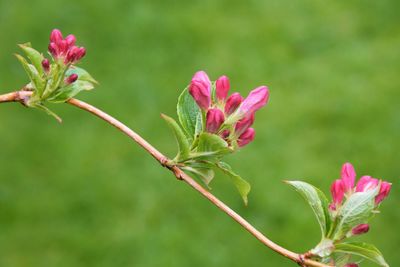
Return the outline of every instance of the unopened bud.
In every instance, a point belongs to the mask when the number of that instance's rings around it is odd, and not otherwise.
[[[253,128],[249,128],[241,135],[240,135],[237,142],[238,142],[239,147],[242,147],[253,141],[255,137],[255,130]]]
[[[213,133],[217,133],[219,129],[223,123],[225,118],[224,117],[224,113],[219,109],[215,108],[213,109],[209,109],[206,115],[206,128],[207,132]]]
[[[70,75],[69,75],[66,80],[67,81],[65,81],[67,85],[74,83],[78,78],[78,75],[74,73]]]
[[[228,77],[224,76],[222,76],[216,80],[216,95],[217,99],[222,101],[225,100],[228,94],[228,92],[230,88],[230,83]]]
[[[249,95],[243,101],[243,102],[239,108],[242,114],[247,117],[248,116],[255,112],[266,104],[269,98],[269,91],[267,87],[265,86],[261,86],[251,91]]]
[[[76,41],[76,37],[72,34],[68,35],[65,39],[65,40],[67,43],[68,47],[70,47],[74,46]]]
[[[233,93],[227,100],[225,106],[225,111],[226,115],[230,115],[231,114],[239,107],[243,100],[243,97],[238,93]]]
[[[255,117],[254,113],[248,117],[246,117],[238,121],[235,126],[235,132],[236,136],[239,136],[246,130],[254,123]]]
[[[49,72],[50,68],[50,63],[48,59],[46,58],[44,59],[43,59],[41,63],[44,71],[47,73]]]
[[[55,29],[51,32],[50,37],[50,41],[57,44],[58,43],[62,40],[63,40],[63,37],[61,31],[57,29]]]
[[[354,227],[351,231],[353,235],[358,235],[366,233],[369,231],[369,225],[367,224],[359,224],[358,226]]]

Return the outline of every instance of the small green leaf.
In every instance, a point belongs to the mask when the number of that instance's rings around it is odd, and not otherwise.
[[[335,245],[335,252],[341,252],[350,254],[360,256],[373,262],[374,262],[383,267],[389,267],[380,251],[373,245],[367,243],[359,242],[346,242],[344,243],[340,243]]]
[[[219,136],[214,134],[204,132],[200,134],[198,141],[197,151],[198,155],[202,155],[205,157],[219,157],[226,154],[231,152],[231,150],[230,150],[227,142]]]
[[[35,67],[40,76],[44,74],[43,73],[42,62],[44,58],[43,55],[36,50],[31,47],[30,44],[20,44],[19,46],[24,52],[29,59]]]
[[[67,77],[72,74],[77,74],[78,76],[78,80],[82,81],[86,81],[91,83],[94,84],[98,84],[98,83],[85,69],[74,66],[71,66],[66,72],[66,77]]]
[[[328,209],[328,201],[324,193],[317,188],[305,182],[299,181],[286,181],[286,183],[294,187],[297,192],[299,192],[308,203],[311,207],[318,221],[322,233],[322,237],[325,237],[328,233],[331,224],[331,220]]]
[[[162,114],[162,117],[172,129],[176,138],[179,147],[179,151],[178,154],[176,158],[178,161],[186,159],[188,157],[190,149],[190,146],[187,138],[183,131],[176,121],[172,118],[166,115]]]
[[[55,113],[43,105],[39,104],[34,104],[36,105],[32,106],[33,107],[41,110],[45,112],[49,115],[53,117],[60,123],[62,123],[62,119]]]
[[[180,122],[184,130],[188,137],[192,140],[202,131],[202,117],[200,109],[188,91],[188,88],[185,88],[181,95],[180,95],[178,99],[177,110],[177,114]]]
[[[216,165],[217,167],[230,177],[232,181],[236,187],[243,200],[246,206],[248,203],[248,197],[247,197],[251,189],[251,187],[249,183],[240,176],[232,171],[231,166],[224,162],[218,162]]]
[[[214,165],[211,163],[206,161],[202,162],[195,161],[191,162],[187,162],[184,167],[181,168],[184,170],[190,172],[203,181],[205,185],[209,186],[209,184],[212,180],[213,179],[215,174],[213,169]]]
[[[348,198],[340,209],[338,215],[338,221],[335,233],[334,239],[336,240],[340,239],[348,232],[354,227],[361,223],[365,223],[373,215],[373,211],[375,207],[375,196],[379,193],[379,186],[374,189],[363,192],[355,192]]]
[[[78,80],[73,83],[60,89],[55,92],[54,96],[51,96],[46,100],[53,103],[61,103],[65,102],[71,98],[75,96],[80,92],[84,90],[90,90],[94,88],[94,86],[91,82]]]
[[[35,88],[37,94],[40,95],[41,95],[44,89],[44,82],[40,76],[36,68],[31,64],[29,64],[25,58],[18,54],[15,54],[15,55],[22,65],[24,69]]]

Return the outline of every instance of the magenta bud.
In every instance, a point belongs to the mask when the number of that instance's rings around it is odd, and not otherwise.
[[[43,69],[46,73],[49,72],[50,68],[50,63],[48,59],[46,58],[44,59],[43,59],[41,63],[43,68]]]
[[[341,173],[341,178],[343,182],[344,191],[347,192],[352,192],[355,183],[356,175],[354,168],[351,163],[345,163],[342,168]]]
[[[48,49],[51,54],[54,58],[57,58],[59,54],[58,52],[58,48],[56,44],[53,42],[51,42],[48,47]]]
[[[377,206],[380,202],[381,202],[389,195],[391,188],[391,186],[392,184],[385,181],[384,180],[381,184],[380,190],[377,196],[376,195],[375,202]]]
[[[217,99],[222,101],[225,100],[228,94],[228,92],[230,88],[230,83],[228,77],[224,76],[222,76],[216,80],[216,95]]]
[[[240,135],[250,127],[251,127],[254,122],[255,118],[255,114],[254,113],[247,117],[246,117],[238,121],[235,126],[235,132],[237,136]]]
[[[375,188],[379,183],[378,179],[373,178],[370,176],[362,176],[359,180],[356,186],[356,192],[364,192]]]
[[[248,116],[255,112],[266,104],[269,98],[269,91],[267,87],[265,86],[261,86],[251,91],[249,95],[243,101],[239,109],[244,115],[244,116]]]
[[[225,131],[224,129],[220,135],[222,138],[226,140],[229,136],[230,135],[230,131],[226,129]]]
[[[252,128],[248,128],[244,133],[240,135],[237,142],[238,142],[239,147],[242,147],[246,145],[252,141],[254,140],[255,136],[255,130]]]
[[[68,35],[65,39],[65,40],[67,43],[68,47],[70,47],[74,46],[76,41],[76,37],[72,34]]]
[[[238,93],[233,93],[227,100],[225,106],[225,111],[226,115],[229,115],[233,113],[239,107],[243,100],[243,97]]]
[[[67,81],[65,81],[67,85],[74,83],[78,78],[78,75],[74,73],[70,75],[69,75],[66,80]]]
[[[343,181],[339,179],[338,179],[334,181],[331,186],[331,193],[333,201],[333,204],[334,210],[336,209],[336,205],[340,205],[342,202],[344,196],[344,192]]]
[[[63,38],[61,31],[57,29],[55,29],[53,30],[52,31],[50,35],[50,41],[57,44],[64,39]]]
[[[204,110],[208,109],[211,103],[211,83],[207,75],[204,71],[198,71],[200,72],[196,72],[192,79],[191,83],[189,87],[189,92],[192,96],[196,102],[199,107]]]
[[[351,263],[344,265],[344,267],[359,267],[359,265],[355,263]]]
[[[367,224],[360,224],[358,225],[351,230],[352,234],[355,235],[360,235],[368,232],[369,230],[369,225]]]
[[[86,49],[84,47],[80,47],[77,51],[76,56],[76,61],[80,60],[82,58],[86,55]]]
[[[213,133],[217,133],[219,129],[223,123],[225,119],[224,117],[224,113],[220,110],[216,108],[212,108],[214,109],[209,109],[206,115],[206,128],[207,132]]]

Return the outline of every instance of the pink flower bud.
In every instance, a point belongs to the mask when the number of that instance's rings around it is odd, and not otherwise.
[[[42,65],[43,70],[47,73],[49,72],[50,68],[50,63],[48,59],[46,58],[44,59],[43,59],[41,63]]]
[[[225,106],[225,111],[226,115],[230,115],[231,114],[239,107],[243,100],[243,97],[238,93],[233,93],[227,100]]]
[[[66,40],[61,40],[60,42],[56,43],[56,44],[58,48],[59,54],[63,54],[65,55],[68,51],[69,48]]]
[[[216,95],[217,99],[222,101],[225,100],[228,94],[228,92],[230,88],[230,83],[228,77],[224,76],[222,76],[216,80]]]
[[[76,61],[78,61],[86,55],[86,49],[84,47],[80,47],[77,52],[76,57]]]
[[[224,130],[220,135],[222,138],[226,140],[229,136],[230,135],[230,131],[228,130]]]
[[[50,41],[57,44],[58,43],[62,40],[63,40],[63,37],[61,31],[57,29],[55,29],[51,32],[50,37]]]
[[[334,205],[334,210],[336,209],[336,205],[341,205],[344,195],[344,190],[343,181],[339,179],[338,179],[334,181],[331,186],[331,193]]]
[[[261,86],[251,91],[249,95],[244,100],[239,109],[244,115],[244,116],[248,116],[255,112],[266,104],[268,100],[269,96],[269,91],[267,87],[265,86]]]
[[[255,136],[255,130],[252,128],[248,128],[244,133],[240,135],[237,142],[238,142],[239,147],[242,147],[246,145],[252,141],[254,140]]]
[[[384,180],[381,184],[380,190],[378,194],[375,199],[375,201],[376,205],[377,205],[385,199],[388,195],[390,193],[391,187],[392,184],[385,181]]]
[[[73,83],[78,79],[78,75],[74,73],[70,75],[69,75],[66,80],[65,83],[68,85]]]
[[[254,123],[255,117],[254,113],[247,117],[246,117],[238,121],[235,126],[235,131],[236,135],[240,135],[246,130]]]
[[[74,46],[76,41],[76,37],[73,35],[72,34],[68,35],[65,39],[65,40],[67,43],[68,47],[70,47]]]
[[[362,176],[359,180],[356,186],[356,192],[364,192],[375,188],[379,183],[378,179],[373,178],[370,176]]]
[[[198,71],[200,72],[196,72],[192,79],[191,83],[189,87],[189,92],[192,96],[198,105],[201,109],[206,110],[208,109],[211,103],[211,83],[207,75],[204,71]]]
[[[347,264],[343,267],[359,267],[359,265],[355,263],[350,263],[348,264]]]
[[[225,118],[224,117],[224,113],[220,110],[216,108],[212,108],[214,109],[209,109],[206,115],[206,128],[207,132],[213,133],[217,133],[219,129],[223,123]]]
[[[341,174],[341,178],[343,182],[344,191],[347,192],[352,192],[355,182],[356,174],[353,166],[349,163],[345,163],[342,168]]]
[[[58,48],[56,44],[53,42],[51,42],[48,47],[49,52],[51,53],[54,58],[58,58],[59,54],[58,52]]]
[[[369,231],[369,225],[367,224],[360,224],[358,225],[351,230],[353,235],[358,235],[366,233]]]

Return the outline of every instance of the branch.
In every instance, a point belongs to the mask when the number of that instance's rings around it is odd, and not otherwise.
[[[172,171],[176,178],[185,182],[225,213],[238,223],[262,243],[274,251],[304,267],[328,267],[333,265],[326,265],[316,261],[307,258],[308,254],[298,254],[282,247],[270,240],[247,221],[228,206],[208,191],[188,175],[175,165],[170,165],[170,160],[144,139],[128,127],[113,117],[93,106],[82,101],[71,98],[67,103],[93,114],[110,124],[125,134],[132,139],[154,157],[162,166],[167,168]],[[19,102],[23,104],[31,96],[32,92],[28,91],[17,91],[11,93],[0,95],[0,103],[5,102]]]

